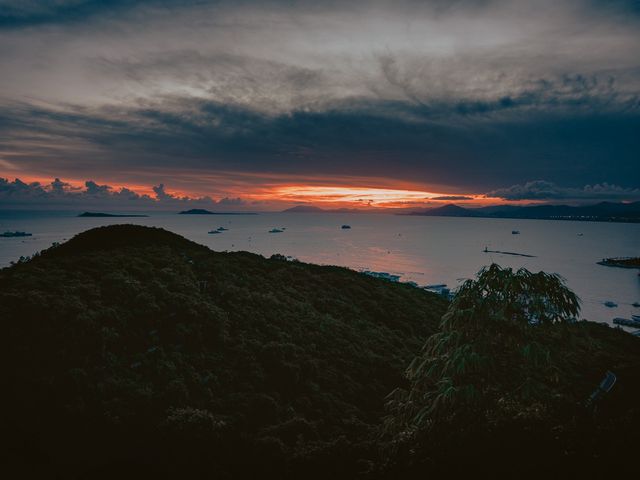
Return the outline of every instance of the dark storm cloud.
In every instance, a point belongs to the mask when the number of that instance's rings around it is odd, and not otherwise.
[[[634,104],[608,111],[600,106],[594,114],[587,99],[579,101],[584,110],[569,109],[551,113],[545,109],[496,105],[480,109],[460,108],[459,102],[430,108],[395,102],[368,103],[364,108],[356,103],[338,106],[329,111],[268,115],[238,107],[188,99],[173,99],[159,105],[127,109],[103,109],[55,111],[24,105],[0,111],[0,123],[4,138],[21,145],[20,152],[30,151],[28,158],[4,153],[4,161],[41,172],[52,157],[60,159],[56,166],[60,174],[70,175],[75,169],[95,173],[128,168],[133,162],[136,168],[186,169],[196,171],[215,170],[313,175],[318,174],[356,176],[365,171],[370,175],[386,176],[392,164],[394,178],[478,189],[477,185],[495,186],[543,176],[560,184],[581,185],[600,182],[602,178],[621,185],[636,186],[638,179],[637,155],[640,150],[640,113]],[[554,97],[550,102],[561,106],[561,97]],[[11,149],[0,140],[4,152]]]
[[[201,3],[196,0],[190,1],[184,0],[56,0],[0,0],[0,28],[20,28],[41,25],[86,21],[97,15],[112,15],[125,12],[136,7],[145,6],[157,6],[164,7],[180,5],[186,6]]]
[[[367,176],[380,179],[379,183],[412,182],[444,192],[480,193],[541,178],[569,188],[608,183],[635,189],[640,182],[638,155],[640,151],[640,18],[636,15],[638,2],[581,0],[527,2],[523,0],[359,2],[219,2],[53,0],[24,2],[0,0],[0,174],[108,178],[134,176],[139,183],[155,184],[170,175],[190,175],[189,188],[201,181],[197,191],[223,193],[224,181],[206,191],[204,178],[211,175],[252,174],[252,178],[302,176],[313,179]]]

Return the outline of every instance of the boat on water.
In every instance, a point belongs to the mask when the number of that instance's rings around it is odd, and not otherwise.
[[[612,301],[606,301],[602,303],[607,307],[612,308],[614,308],[618,306],[618,304]]]
[[[631,305],[634,307],[639,308],[640,306],[640,302],[635,302]]]
[[[270,232],[267,233],[281,233],[285,230],[283,229],[274,228],[268,231]]]
[[[10,238],[17,237],[25,237],[32,236],[32,234],[30,233],[25,232],[21,231],[4,231],[6,232],[0,234],[0,237]]]
[[[391,274],[387,272],[379,272],[367,270],[362,270],[361,273],[374,277],[384,279],[393,282],[399,282],[399,281],[401,277],[400,275]]]
[[[435,290],[444,288],[448,285],[446,284],[433,284],[429,285],[426,285],[422,288],[429,290]]]
[[[212,230],[207,233],[209,234],[218,234],[222,232],[218,230],[217,230]]]
[[[617,317],[613,319],[613,323],[617,325],[640,328],[640,319],[630,319],[618,317]]]
[[[222,226],[221,226],[217,228],[217,231],[221,232],[225,231],[229,230],[228,229]]]
[[[345,225],[347,224],[343,225],[342,224],[341,229],[351,229],[351,226],[349,225]]]
[[[512,232],[511,232],[513,235],[520,234],[520,231],[518,230],[512,230]]]

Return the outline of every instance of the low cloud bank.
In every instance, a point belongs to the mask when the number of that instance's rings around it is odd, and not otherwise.
[[[0,177],[0,208],[4,209],[19,208],[43,208],[96,209],[119,210],[126,211],[156,209],[161,210],[184,208],[215,208],[219,210],[228,210],[234,208],[242,207],[247,204],[243,199],[226,197],[216,200],[208,196],[193,198],[176,195],[168,192],[163,183],[153,187],[154,195],[140,194],[126,187],[117,188],[106,184],[99,184],[91,180],[86,181],[83,187],[79,187],[55,178],[51,183],[47,184],[36,182],[27,183],[17,178],[13,181]]]
[[[606,183],[591,185],[587,185],[581,188],[563,187],[559,186],[554,183],[542,180],[528,182],[524,184],[519,184],[506,188],[494,190],[486,194],[487,197],[498,198],[515,201],[524,200],[546,200],[550,201],[557,200],[588,201],[604,201],[608,200],[613,201],[631,201],[640,200],[640,189],[636,188],[626,188]]]

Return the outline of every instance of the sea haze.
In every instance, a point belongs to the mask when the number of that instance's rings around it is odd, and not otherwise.
[[[0,231],[17,230],[30,232],[34,236],[21,238],[0,238],[0,266],[7,266],[21,256],[27,256],[95,226],[124,223],[162,227],[218,251],[248,251],[267,256],[278,253],[306,262],[344,266],[357,270],[370,270],[400,275],[403,281],[413,281],[421,285],[445,283],[453,289],[465,279],[471,277],[483,266],[495,262],[504,266],[560,273],[582,300],[582,314],[585,319],[610,323],[614,317],[627,317],[640,311],[630,304],[640,300],[640,278],[637,270],[599,266],[596,262],[606,257],[640,255],[640,224],[581,222],[540,220],[397,216],[397,215],[274,213],[245,216],[218,215],[214,216],[147,212],[149,217],[127,218],[78,218],[76,212],[6,212],[0,212]],[[490,250],[520,253],[533,256],[526,257],[483,252],[486,246]],[[602,304],[609,299],[619,306],[610,309]],[[229,229],[218,234],[206,233],[219,227]],[[285,229],[280,233],[268,233],[272,228]],[[350,225],[352,229],[341,229],[344,224]]]

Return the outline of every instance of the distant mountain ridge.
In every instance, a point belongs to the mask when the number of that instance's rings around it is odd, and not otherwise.
[[[353,209],[347,208],[329,209],[325,209],[311,205],[299,205],[284,210],[280,213],[379,213],[375,210]]]
[[[183,215],[256,215],[256,212],[215,212],[204,209],[196,208],[195,209],[191,209],[179,212],[178,214]]]
[[[640,222],[640,202],[625,203],[607,202],[601,202],[596,204],[576,206],[564,205],[549,205],[551,204],[521,206],[517,205],[498,205],[473,208],[463,207],[452,203],[441,206],[400,212],[395,211],[399,215],[460,217],[493,218],[549,219],[587,221]],[[283,211],[283,213],[393,213],[393,209],[351,209],[347,208],[333,209],[325,209],[311,205],[298,205]]]
[[[640,222],[640,202],[626,203],[602,202],[597,204],[580,206],[558,205],[548,205],[516,206],[512,205],[492,206],[476,208],[465,208],[454,204],[450,204],[439,207],[423,209],[403,214],[421,216],[444,216],[467,217],[498,218],[543,219],[594,221]]]
[[[142,214],[115,214],[99,212],[92,212],[86,211],[78,215],[78,217],[106,218],[117,217],[148,217],[148,215]]]

